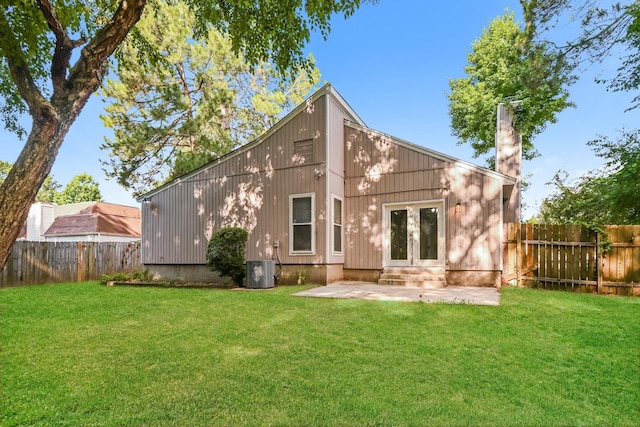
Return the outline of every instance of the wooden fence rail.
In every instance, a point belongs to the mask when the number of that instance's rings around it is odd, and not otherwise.
[[[0,273],[0,287],[51,283],[74,282],[99,279],[101,275],[122,272],[133,272],[142,269],[141,261],[140,242],[48,242],[18,241],[14,245],[10,256],[4,268]]]
[[[623,295],[640,295],[640,225],[624,226],[604,226],[605,236],[581,226],[509,223],[505,224],[503,262],[503,281],[517,285],[534,284],[543,288],[572,290],[583,292],[609,293]],[[602,250],[601,244],[608,237],[610,249],[606,251]]]

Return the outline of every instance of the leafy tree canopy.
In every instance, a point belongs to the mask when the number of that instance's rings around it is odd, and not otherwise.
[[[476,157],[488,153],[495,147],[496,113],[498,103],[518,100],[524,102],[517,111],[515,125],[522,135],[523,157],[528,160],[538,155],[532,142],[534,137],[542,131],[548,123],[555,123],[557,113],[572,105],[567,88],[573,81],[571,70],[561,57],[543,44],[534,42],[529,34],[514,19],[514,13],[507,12],[493,21],[472,44],[472,52],[467,56],[468,64],[465,68],[466,77],[450,80],[449,109],[452,133],[458,138],[459,144],[470,143]]]
[[[88,2],[77,0],[58,1],[39,0],[23,2],[5,2],[0,11],[0,112],[6,129],[17,133],[21,138],[28,134],[18,121],[19,116],[28,112],[33,122],[22,151],[0,188],[0,267],[4,266],[11,247],[28,213],[29,206],[49,173],[67,133],[90,97],[101,85],[111,58],[131,30],[142,54],[154,57],[157,49],[134,28],[146,8],[155,9],[156,1],[138,0],[99,0]],[[377,0],[263,0],[257,1],[235,0],[187,0],[197,19],[194,36],[202,37],[213,27],[229,37],[235,52],[242,52],[246,61],[251,64],[272,60],[275,67],[280,72],[308,64],[303,53],[304,46],[309,40],[312,31],[318,31],[326,37],[329,33],[331,17],[335,14],[350,15],[363,3]]]
[[[73,177],[69,183],[61,191],[62,185],[57,182],[52,175],[47,176],[43,184],[37,194],[35,200],[37,202],[52,204],[63,204],[93,201],[102,201],[102,196],[100,192],[99,185],[92,176],[86,173],[82,173]],[[13,164],[5,161],[0,161],[0,186],[3,182],[13,165]]]
[[[640,224],[640,163],[640,130],[629,131],[623,130],[619,138],[614,141],[605,136],[589,142],[596,154],[607,161],[601,170],[593,171],[581,177],[575,183],[567,183],[567,173],[558,172],[550,184],[555,187],[552,195],[543,200],[538,218],[539,222],[563,224],[570,223],[590,226],[612,224]]]
[[[45,203],[55,203],[58,196],[61,185],[54,179],[52,175],[48,175],[44,181],[36,196],[35,201]],[[0,186],[2,185],[13,165],[14,164],[4,161],[0,161]]]
[[[60,190],[62,186],[53,178],[53,175],[48,175],[43,184],[37,194],[35,201],[38,202],[50,204],[59,203],[58,201],[60,194]]]
[[[117,79],[108,79],[102,91],[106,101],[110,103],[101,117],[105,126],[114,129],[114,138],[106,138],[102,148],[109,151],[109,160],[103,162],[107,175],[116,178],[120,184],[140,195],[165,181],[184,174],[254,138],[273,125],[283,112],[300,103],[320,79],[316,68],[310,72],[300,69],[279,73],[272,62],[261,61],[254,65],[249,64],[242,55],[233,52],[231,39],[212,27],[200,40],[193,40],[196,19],[192,11],[182,2],[168,3],[158,0],[153,11],[147,10],[137,26],[137,34],[153,45],[158,55],[153,58],[142,57],[136,37],[129,36],[121,47],[117,70]],[[312,57],[307,59],[312,66]]]
[[[607,85],[607,90],[629,92],[634,94],[629,110],[640,106],[640,21],[640,4],[639,0],[613,2],[604,7],[599,0],[558,0],[542,2],[537,0],[521,0],[528,32],[555,50],[574,66],[588,66],[613,56],[618,57],[620,64],[615,75],[597,79],[596,81]],[[550,39],[558,39],[554,31],[558,27],[566,28],[570,22],[577,22],[581,29],[577,36],[568,40],[551,42]]]
[[[92,176],[86,173],[82,173],[73,177],[72,179],[59,194],[56,200],[56,204],[65,204],[94,201],[102,201],[102,196],[99,188],[99,184],[94,180]]]

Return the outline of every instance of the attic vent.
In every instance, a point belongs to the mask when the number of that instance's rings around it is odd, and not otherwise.
[[[299,141],[294,142],[294,157],[301,163],[313,163],[313,142],[312,138],[307,140]]]

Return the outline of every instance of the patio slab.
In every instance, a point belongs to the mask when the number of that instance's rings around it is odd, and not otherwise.
[[[414,302],[419,301],[427,303],[432,302],[454,303],[497,306],[500,301],[500,294],[497,288],[448,286],[443,288],[432,289],[405,287],[393,285],[380,285],[368,282],[337,282],[331,284],[310,289],[294,294],[294,296],[373,300],[390,301],[401,301]]]

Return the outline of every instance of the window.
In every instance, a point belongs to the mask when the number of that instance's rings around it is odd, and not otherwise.
[[[314,194],[290,195],[289,211],[290,217],[290,252],[293,254],[313,254],[315,247],[315,224],[314,219],[315,205]]]
[[[342,201],[340,198],[333,196],[333,209],[332,213],[333,233],[333,253],[342,253],[342,227],[343,223],[342,216]]]

